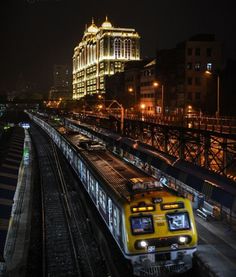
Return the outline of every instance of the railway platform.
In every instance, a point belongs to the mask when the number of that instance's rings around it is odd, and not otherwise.
[[[24,150],[22,157],[21,163],[19,169],[16,189],[14,197],[14,203],[12,207],[11,215],[11,219],[9,225],[7,237],[5,245],[4,254],[4,258],[5,262],[2,263],[2,267],[0,272],[0,276],[22,276],[26,268],[27,258],[29,243],[30,232],[31,206],[32,185],[33,161],[31,143],[30,137],[27,130],[25,131]]]
[[[213,219],[207,221],[195,214],[195,218],[199,235],[199,243],[198,250],[195,256],[200,271],[199,276],[218,276],[227,277],[236,276],[236,232],[225,222]],[[18,177],[19,190],[17,191],[15,200],[18,205],[14,209],[14,213],[11,225],[12,229],[8,236],[9,244],[12,248],[7,249],[9,257],[8,264],[8,269],[13,273],[8,276],[20,276],[20,271],[23,270],[22,265],[26,256],[28,240],[29,229],[28,225],[31,187],[30,186],[32,175],[32,168],[31,151],[29,151],[29,157],[25,161]],[[16,229],[18,230],[16,234]]]
[[[197,248],[198,249],[195,255],[196,261],[198,265],[200,276],[208,276],[227,277],[236,276],[236,233],[229,224],[223,221],[219,220],[211,219],[207,221],[200,217],[195,213],[195,219],[199,235],[199,244]]]

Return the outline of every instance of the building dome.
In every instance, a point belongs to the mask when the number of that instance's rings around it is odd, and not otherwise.
[[[112,28],[112,24],[108,21],[108,17],[106,15],[106,18],[102,25],[102,28]]]
[[[94,20],[92,18],[92,24],[88,27],[87,32],[90,33],[97,33],[98,31],[98,27],[94,24]]]

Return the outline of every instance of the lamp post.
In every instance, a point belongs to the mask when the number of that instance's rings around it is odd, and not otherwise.
[[[131,86],[128,87],[128,92],[132,95],[134,95],[134,101],[132,101],[132,102],[135,108],[137,103],[136,89]]]
[[[219,74],[217,74],[217,104],[216,117],[219,117],[220,115],[220,81]]]
[[[161,88],[161,111],[163,117],[164,114],[164,86],[162,83]]]
[[[141,112],[141,120],[144,121],[144,111],[146,107],[147,106],[143,103],[140,104]]]
[[[217,73],[217,89],[216,94],[217,92],[216,99],[216,117],[219,117],[220,115],[220,80],[219,73]],[[212,72],[208,70],[205,71],[206,74],[211,76],[212,74]]]
[[[164,86],[165,85],[161,84],[161,113],[163,117],[164,114]],[[156,89],[160,84],[158,82],[154,81],[153,84],[153,85]],[[156,90],[155,92],[155,106],[156,104]],[[156,114],[156,109],[155,112]]]

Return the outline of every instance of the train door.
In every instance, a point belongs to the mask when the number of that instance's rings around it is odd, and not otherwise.
[[[109,197],[108,200],[108,213],[109,227],[110,231],[113,232],[113,221],[112,206],[112,201]]]

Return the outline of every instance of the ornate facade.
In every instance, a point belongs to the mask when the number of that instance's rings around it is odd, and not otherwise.
[[[86,28],[81,42],[74,48],[73,63],[73,99],[79,99],[89,94],[101,93],[105,93],[105,76],[120,72],[124,70],[124,63],[127,61],[140,59],[140,48],[139,44],[140,36],[134,29],[128,28],[114,28],[107,18],[100,27],[97,27],[94,22],[87,28]]]

